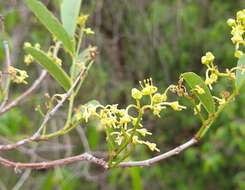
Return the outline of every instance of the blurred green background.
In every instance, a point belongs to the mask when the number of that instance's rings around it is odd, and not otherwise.
[[[92,99],[96,99],[105,104],[119,103],[121,108],[131,102],[130,93],[131,88],[138,85],[138,81],[151,76],[159,88],[164,89],[170,84],[177,82],[180,72],[191,71],[204,74],[204,68],[200,62],[200,57],[207,51],[212,51],[216,57],[216,61],[220,68],[233,67],[236,63],[233,53],[234,48],[230,40],[230,29],[226,23],[227,18],[234,17],[237,10],[243,9],[245,5],[245,0],[119,0],[83,0],[82,12],[90,15],[89,25],[97,33],[84,42],[84,48],[89,44],[97,45],[99,53],[96,62],[90,73],[77,100],[77,105],[84,103]],[[64,167],[39,171],[24,171],[16,174],[12,171],[0,166],[0,190],[9,189],[65,189],[73,190],[80,189],[131,189],[138,190],[142,189],[187,190],[245,190],[245,89],[243,88],[241,94],[235,103],[231,104],[224,112],[200,144],[174,157],[147,168],[115,169],[108,171],[104,171],[96,166],[85,163],[79,163]],[[10,152],[1,153],[2,156],[18,161],[37,161],[55,159],[71,155],[79,154],[88,149],[97,154],[104,154],[106,150],[105,137],[104,132],[99,130],[98,123],[92,121],[81,130],[75,130],[68,135],[38,144],[34,143]],[[11,44],[12,60],[17,67],[27,70],[30,76],[28,80],[29,85],[36,79],[41,68],[34,64],[30,66],[24,65],[22,47],[24,41],[37,42],[47,48],[51,41],[49,33],[39,24],[27,8],[22,0],[0,0],[0,14],[5,15],[6,31]],[[44,103],[44,94],[47,92],[51,94],[62,92],[51,78],[47,78],[36,94],[31,97],[19,107],[0,117],[0,144],[13,142],[33,133],[38,127],[42,118],[34,109],[36,105]],[[169,150],[190,138],[200,126],[198,122],[190,109],[187,113],[164,112],[161,119],[156,119],[149,115],[145,118],[144,124],[154,135],[149,139],[157,144],[162,152]],[[146,159],[156,154],[142,147],[137,148],[131,159],[138,160]],[[65,108],[63,108],[51,122],[49,127],[53,130],[61,128],[64,122]],[[55,15],[59,16],[59,0],[42,0]],[[17,97],[28,85],[12,85],[11,97]],[[3,48],[0,44],[0,67],[4,61]],[[63,66],[70,63],[68,58],[60,54],[66,61]],[[88,142],[84,142],[84,133],[86,133]]]

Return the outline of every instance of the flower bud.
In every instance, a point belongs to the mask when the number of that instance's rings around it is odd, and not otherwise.
[[[142,94],[141,91],[137,90],[139,89],[133,88],[131,92],[132,97],[137,100],[140,100],[142,98]]]
[[[231,27],[235,26],[236,25],[236,21],[235,20],[230,18],[230,19],[227,20],[227,24]]]

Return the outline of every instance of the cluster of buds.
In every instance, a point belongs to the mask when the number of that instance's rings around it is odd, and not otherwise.
[[[207,52],[204,56],[201,57],[201,63],[207,66],[208,69],[206,71],[206,75],[205,84],[208,85],[211,90],[212,90],[212,84],[213,84],[218,81],[219,72],[217,66],[215,66],[214,61],[215,57],[211,52]],[[202,93],[200,88],[196,87],[196,89],[199,94]]]
[[[204,57],[203,55],[201,58],[202,65],[203,64],[208,65],[213,64],[215,58],[213,54],[211,52],[207,52]]]
[[[94,31],[90,28],[86,28],[86,24],[88,17],[88,15],[83,15],[83,14],[79,16],[77,20],[77,23],[78,25],[81,29],[86,35],[93,35],[94,33]]]
[[[11,80],[15,83],[19,84],[24,83],[22,84],[27,84],[26,78],[27,80],[28,76],[28,75],[26,71],[15,68],[16,67],[9,66],[8,70],[8,74],[10,75]]]
[[[89,16],[90,15],[85,15],[84,14],[80,15],[77,19],[77,23],[80,27],[84,27],[86,23]]]
[[[231,33],[232,37],[231,39],[232,41],[235,45],[235,51],[234,56],[238,58],[239,58],[243,55],[243,51],[241,50],[240,49],[240,45],[245,46],[245,40],[244,36],[245,30],[245,9],[238,11],[236,15],[236,19],[233,19],[231,18],[227,20],[227,24],[231,27],[232,27]]]
[[[151,109],[153,112],[153,114],[158,116],[159,118],[160,116],[160,112],[168,106],[169,106],[176,111],[182,111],[180,110],[187,108],[184,106],[179,105],[178,101],[171,102],[167,102],[167,93],[171,88],[171,86],[164,91],[166,92],[160,93],[159,94],[158,89],[157,87],[153,85],[152,79],[150,78],[151,79],[147,79],[142,82],[140,82],[141,90],[139,90],[135,88],[132,89],[131,94],[132,96],[136,101],[138,105],[143,97],[149,97],[150,101],[151,102],[147,105],[145,105],[141,108],[146,109]]]

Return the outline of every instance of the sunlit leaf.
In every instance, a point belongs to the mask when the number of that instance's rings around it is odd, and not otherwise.
[[[82,0],[63,0],[61,4],[61,16],[62,22],[64,26],[64,27],[71,37],[72,36],[73,36],[75,32],[76,26],[76,21],[79,14],[80,9]]]
[[[203,105],[206,110],[208,113],[212,113],[215,112],[215,106],[214,101],[211,94],[209,89],[204,82],[201,77],[196,74],[192,72],[185,72],[187,73],[183,73],[182,76],[187,83],[193,91],[193,92],[197,97]],[[197,93],[195,89],[196,89],[197,85],[201,87],[204,91],[204,93],[202,94]]]
[[[236,86],[239,90],[243,84],[244,86],[245,80],[245,53],[238,61],[237,67],[239,67],[243,68],[243,72],[242,70],[237,70],[236,73]]]
[[[26,46],[25,51],[29,54],[42,66],[46,69],[49,73],[66,91],[70,88],[71,84],[71,81],[69,77],[64,70],[51,59],[46,53],[41,50],[36,49],[32,47],[27,47]]]
[[[70,37],[70,36],[59,21],[58,20],[40,1],[34,0],[26,0],[27,5],[44,26],[48,29],[55,38],[63,43],[64,48],[72,55],[74,54],[75,48],[74,39]]]

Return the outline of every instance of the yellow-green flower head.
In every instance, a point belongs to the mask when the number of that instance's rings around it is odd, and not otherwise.
[[[175,102],[171,102],[170,105],[171,106],[173,110],[180,111],[183,109],[187,109],[186,108],[185,106],[181,106],[178,101],[173,101]]]
[[[194,108],[194,115],[196,115],[201,112],[201,103],[200,103],[195,107]]]
[[[139,142],[138,137],[139,136],[134,135],[132,138],[132,142],[133,144],[137,144]]]
[[[142,129],[137,129],[136,131],[142,135],[142,136],[151,135],[152,135],[152,133],[147,131],[148,130],[144,128]]]
[[[238,11],[236,15],[237,21],[240,22],[245,22],[245,9]]]
[[[235,25],[237,26],[233,27],[232,32],[231,30],[232,37],[231,39],[234,44],[238,44],[243,43],[243,36],[242,36],[244,32],[243,26],[239,25]]]
[[[24,43],[24,48],[32,47],[31,43],[27,42]]]
[[[24,83],[22,84],[27,84],[26,80],[25,79],[29,77],[26,71],[15,68],[11,66],[8,67],[8,72],[12,81],[15,83],[19,84]]]
[[[143,95],[150,95],[154,94],[157,90],[157,87],[153,85],[152,78],[148,78],[150,79],[146,79],[145,78],[144,83],[143,85],[141,81],[140,84],[142,88],[141,92],[142,92]]]
[[[85,28],[84,27],[83,32],[88,35],[93,35],[95,32],[90,28]]]
[[[148,141],[147,141],[143,144],[146,144],[149,148],[151,151],[155,151],[159,152],[161,151],[157,148],[155,143],[151,143]]]
[[[40,44],[38,43],[36,43],[34,47],[39,50],[40,48]]]
[[[158,104],[154,105],[152,109],[153,109],[153,114],[159,117],[160,119],[160,113],[163,108],[165,108],[165,107]]]
[[[227,20],[227,24],[231,27],[234,27],[236,25],[236,21],[233,19],[231,18]]]
[[[203,55],[201,59],[202,64],[209,65],[207,64],[213,63],[214,59],[215,59],[214,55],[210,52],[207,52],[204,57]]]
[[[134,99],[139,100],[141,99],[143,95],[142,96],[142,92],[135,88],[134,87],[131,91],[131,95]]]
[[[197,86],[196,84],[195,89],[198,94],[204,94],[205,92],[203,88],[198,85]]]
[[[157,104],[158,103],[162,102],[163,100],[163,95],[159,94],[161,93],[157,93],[153,95],[152,99],[153,103]]]
[[[210,79],[214,82],[216,82],[218,78],[218,77],[216,73],[212,73],[210,76]]]
[[[84,26],[87,20],[89,15],[83,15],[79,16],[77,20],[77,24],[81,26]]]
[[[118,135],[115,140],[115,142],[119,145],[121,145],[123,140],[123,136],[122,135]]]
[[[28,65],[30,65],[34,60],[34,58],[29,54],[27,55],[25,55],[24,58],[24,62]]]
[[[237,50],[234,52],[234,56],[239,59],[243,54],[243,52],[239,50]]]
[[[125,116],[120,117],[120,121],[119,122],[121,125],[126,124],[127,124],[132,121],[131,120],[131,119],[129,115],[127,114],[123,115]]]

